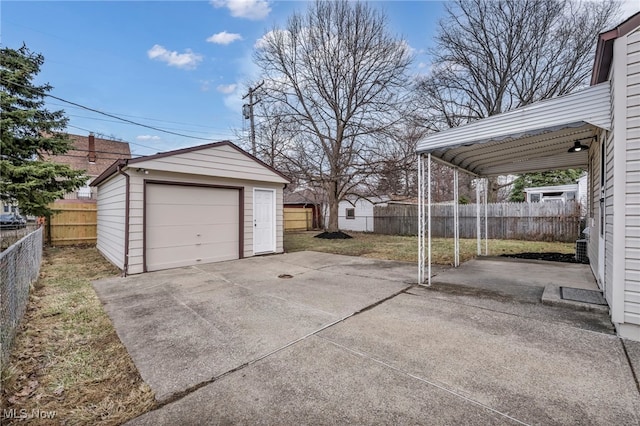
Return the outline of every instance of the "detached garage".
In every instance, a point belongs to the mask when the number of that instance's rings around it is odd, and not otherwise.
[[[283,252],[283,188],[289,181],[284,175],[227,141],[215,143],[116,162],[91,183],[98,188],[97,249],[126,274],[132,274],[242,258],[262,254]]]

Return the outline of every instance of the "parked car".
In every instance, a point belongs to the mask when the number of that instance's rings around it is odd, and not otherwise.
[[[18,229],[26,227],[26,220],[22,216],[14,214],[2,214],[0,217],[0,229]]]

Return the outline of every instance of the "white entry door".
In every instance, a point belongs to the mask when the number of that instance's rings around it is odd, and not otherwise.
[[[253,213],[254,220],[253,245],[255,254],[262,253],[275,252],[276,247],[275,198],[275,190],[267,189],[254,189],[253,206],[254,204]]]

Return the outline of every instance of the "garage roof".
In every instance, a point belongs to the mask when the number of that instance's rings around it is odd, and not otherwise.
[[[416,149],[417,153],[430,153],[436,158],[479,176],[490,176],[572,168],[587,168],[588,151],[570,153],[566,152],[576,140],[582,140],[586,142],[597,135],[599,129],[609,130],[611,125],[611,103],[609,82],[604,82],[575,93],[534,103],[508,112],[483,119],[466,125],[429,135],[419,142]]]

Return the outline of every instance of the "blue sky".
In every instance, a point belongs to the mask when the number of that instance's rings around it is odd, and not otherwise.
[[[249,126],[240,113],[247,82],[256,81],[257,71],[251,60],[254,42],[275,26],[284,27],[287,17],[295,10],[303,10],[308,6],[304,1],[233,0],[195,1],[125,1],[121,2],[57,1],[4,1],[0,4],[1,42],[3,46],[18,48],[24,42],[32,51],[44,54],[46,61],[36,82],[47,82],[54,86],[51,94],[69,101],[151,126],[203,139],[186,138],[128,124],[54,100],[47,101],[51,109],[64,109],[70,120],[68,132],[85,136],[90,131],[130,142],[133,155],[143,155],[225,139],[236,140]],[[406,39],[415,52],[414,73],[428,69],[429,59],[424,50],[431,46],[437,23],[444,13],[444,3],[435,1],[374,1],[373,6],[386,11],[391,32]],[[640,8],[634,1],[627,3],[625,16]]]

